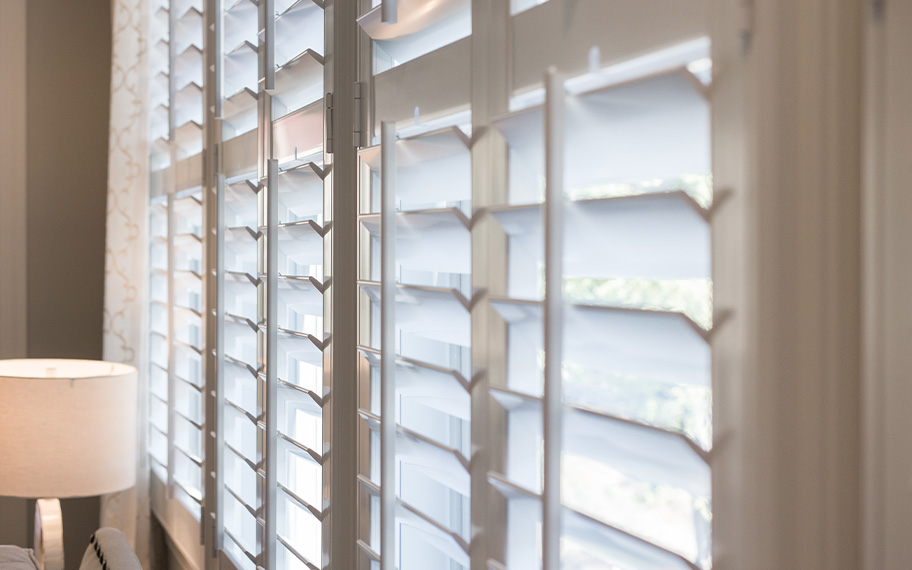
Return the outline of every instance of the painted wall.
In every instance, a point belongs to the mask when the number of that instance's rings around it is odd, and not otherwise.
[[[0,310],[0,327],[16,322],[19,337],[0,346],[0,357],[28,356],[37,357],[53,356],[98,359],[102,354],[102,319],[111,35],[111,6],[109,0],[2,0],[3,30],[17,28],[21,33],[5,36],[4,44],[17,41],[19,50],[0,50],[0,83],[10,90],[25,83],[25,101],[2,91],[0,125],[6,127],[24,118],[25,136],[0,135],[0,155],[17,156],[13,180],[1,189],[0,208],[5,212],[3,220],[12,224],[1,237],[20,236],[14,242],[20,255],[4,255],[0,262],[1,271],[13,270],[25,276],[26,291],[19,291],[2,281],[4,310]],[[63,500],[66,567],[77,569],[90,534],[98,525],[98,498]],[[32,501],[0,497],[0,544],[27,545],[31,538]],[[20,199],[24,208],[6,209]],[[26,310],[15,313],[14,302]]]

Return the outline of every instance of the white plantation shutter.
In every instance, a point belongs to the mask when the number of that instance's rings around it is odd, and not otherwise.
[[[710,223],[715,202],[710,164],[709,47],[701,2],[415,0],[359,1],[357,16],[340,22],[350,8],[314,0],[208,0],[202,5],[175,1],[155,12],[164,29],[152,47],[153,149],[150,298],[152,353],[150,447],[155,472],[202,522],[203,565],[227,564],[244,569],[327,568],[334,552],[355,551],[359,570],[427,570],[643,568],[710,569],[712,507],[710,490],[712,283]],[[361,38],[353,43],[334,35],[349,23]],[[356,62],[361,83],[341,86]],[[357,376],[337,372],[357,361]],[[352,139],[334,122],[345,120]]]
[[[186,2],[150,2],[150,137],[154,140],[151,146],[150,269],[150,453],[153,471],[167,487],[169,497],[174,497],[199,521],[203,496],[203,392],[202,353],[204,345],[202,277],[203,267],[203,216],[201,183],[202,117],[203,113],[202,4]]]
[[[232,563],[241,568],[320,568],[322,557],[321,527],[324,516],[322,407],[325,400],[323,353],[329,342],[323,322],[323,294],[328,286],[323,271],[324,239],[329,227],[324,211],[323,182],[323,7],[312,0],[294,2],[242,0],[222,5],[215,23],[221,47],[215,61],[221,90],[215,95],[222,163],[218,176],[220,256],[215,268],[220,279],[219,366],[220,431],[216,436],[222,456],[214,492],[221,490],[222,508],[213,514],[225,537],[222,544]]]
[[[259,563],[258,556],[263,548],[263,481],[265,474],[262,422],[265,403],[261,378],[262,366],[258,349],[259,326],[263,309],[260,300],[264,270],[258,260],[261,189],[257,178],[258,78],[257,38],[261,11],[256,2],[219,2],[215,19],[215,65],[218,89],[214,95],[216,115],[220,120],[220,139],[225,168],[217,177],[218,206],[216,214],[220,250],[216,265],[221,297],[217,310],[219,337],[216,353],[222,391],[216,398],[215,413],[219,415],[217,439],[222,455],[213,490],[221,495],[215,521],[223,534],[222,546],[237,567],[253,570]]]
[[[517,111],[493,122],[509,147],[508,204],[490,209],[508,238],[507,295],[488,298],[507,326],[507,363],[502,386],[492,387],[491,394],[507,418],[507,451],[502,471],[493,471],[489,479],[505,500],[507,532],[504,556],[493,564],[511,568],[595,568],[710,568],[710,481],[708,454],[711,437],[709,337],[711,294],[709,217],[712,200],[709,154],[709,114],[702,84],[686,64],[704,57],[693,44],[680,47],[680,65],[659,72],[649,67],[639,78],[632,64],[621,83],[614,83],[610,73],[595,72],[571,84],[552,74],[543,105]],[[608,85],[589,90],[599,79]],[[541,553],[529,548],[541,540]],[[573,85],[587,87],[568,95]]]
[[[467,99],[454,106],[421,95],[440,73],[434,62],[464,52],[471,29],[471,5],[466,1],[436,3],[404,2],[375,6],[358,20],[371,41],[374,142],[381,143],[361,150],[361,313],[362,397],[360,413],[370,451],[361,458],[361,567],[469,569],[471,479],[468,465],[471,457],[471,311],[476,301],[471,282],[472,173]]]
[[[488,558],[477,563],[494,568],[709,567],[711,499],[708,459],[711,442],[709,337],[711,324],[710,219],[712,199],[707,91],[708,49],[701,22],[685,16],[674,29],[682,3],[648,33],[620,46],[605,44],[605,31],[584,18],[609,19],[621,6],[586,3],[578,19],[562,1],[514,4],[511,18],[513,95],[495,106],[517,110],[487,119],[468,114],[499,91],[497,74],[474,76],[492,84],[473,97],[459,87],[445,91],[440,85],[460,79],[466,53],[459,41],[471,32],[471,3],[399,2],[397,7],[377,6],[358,20],[372,40],[374,146],[361,151],[361,266],[363,383],[361,412],[371,453],[362,456],[362,563],[386,568],[475,567],[470,519],[486,521]],[[475,421],[504,428],[504,432],[475,432],[486,454],[470,444]],[[553,76],[542,104],[545,70],[553,61],[564,74]],[[476,338],[504,343],[471,349]],[[489,154],[470,150],[488,137]],[[485,271],[473,279],[473,253]],[[475,32],[490,37],[503,32],[486,26]],[[396,13],[394,23],[383,23],[383,8]],[[559,20],[575,35],[554,31]],[[470,362],[475,353],[494,366]]]

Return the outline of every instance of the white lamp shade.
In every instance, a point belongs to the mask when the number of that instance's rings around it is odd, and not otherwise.
[[[137,400],[137,373],[134,367],[122,364],[84,360],[44,359],[0,360],[0,496],[65,498],[97,495],[126,489],[134,485],[136,478]]]

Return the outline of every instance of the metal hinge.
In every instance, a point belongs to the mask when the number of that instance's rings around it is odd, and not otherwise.
[[[325,121],[326,143],[326,153],[331,154],[333,153],[333,93],[327,93],[325,97]]]
[[[354,95],[353,108],[353,144],[355,148],[359,148],[363,146],[362,104],[362,90],[363,84],[359,82],[355,82],[353,91]]]

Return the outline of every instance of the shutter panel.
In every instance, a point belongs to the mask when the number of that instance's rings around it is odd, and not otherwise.
[[[224,535],[223,547],[238,569],[253,570],[263,563],[259,558],[263,542],[263,481],[266,467],[263,463],[263,384],[260,374],[262,367],[258,345],[261,312],[259,291],[263,286],[258,256],[260,237],[258,204],[262,199],[256,174],[257,156],[256,143],[258,120],[258,74],[257,37],[260,10],[258,3],[250,0],[221,3],[215,21],[221,36],[216,57],[216,112],[219,117],[224,169],[216,178],[217,190],[221,195],[217,224],[222,242],[216,269],[223,296],[218,317],[218,356],[223,390],[218,428],[224,445],[221,472],[217,474],[217,492],[221,492],[222,516],[217,517]]]
[[[240,568],[320,568],[322,557],[321,525],[324,518],[322,408],[325,398],[322,355],[329,342],[323,320],[324,294],[328,286],[323,272],[324,240],[330,228],[323,211],[323,95],[324,21],[322,4],[311,0],[290,1],[240,0],[232,4],[225,3],[217,21],[224,47],[218,57],[222,166],[217,182],[224,204],[219,216],[224,253],[218,271],[222,284],[224,313],[220,322],[222,374],[224,393],[222,434],[228,451],[219,476],[223,488],[225,548],[232,561]]]
[[[148,445],[152,471],[163,481],[168,481],[169,431],[169,414],[168,405],[170,386],[168,355],[168,340],[170,316],[168,267],[169,259],[169,229],[167,199],[163,197],[151,199],[149,211],[149,330],[149,387],[150,397]],[[170,69],[170,14],[167,0],[150,2],[149,35],[149,102],[150,112],[148,136],[150,140],[150,172],[160,171],[170,163],[168,148],[170,129],[169,73]],[[152,194],[163,191],[152,184]],[[151,183],[156,177],[150,175]]]
[[[461,55],[471,29],[470,1],[429,2],[401,0],[391,5],[377,5],[359,18],[359,24],[372,40],[374,126],[383,123],[381,141],[373,132],[373,145],[361,150],[361,316],[362,397],[360,414],[370,453],[361,456],[361,532],[358,542],[362,568],[409,569],[432,568],[469,569],[470,518],[471,310],[479,298],[473,295],[471,279],[472,178],[467,96],[455,104],[437,99],[431,91],[440,73],[433,62],[452,53]],[[384,23],[383,10],[395,11],[395,23]]]
[[[506,328],[506,364],[501,375],[494,371],[490,393],[507,426],[506,450],[488,480],[504,501],[501,514],[506,525],[502,557],[492,548],[491,568],[709,568],[711,400],[709,346],[712,305],[709,221],[713,200],[710,164],[709,113],[705,85],[686,64],[706,58],[699,40],[674,47],[658,43],[651,54],[603,68],[597,48],[589,52],[589,74],[565,65],[574,77],[549,76],[548,89],[519,92],[510,104],[517,110],[492,122],[507,146],[507,202],[490,209],[507,242],[505,294],[487,297]],[[537,14],[557,8],[514,1],[514,25],[530,26]]]
[[[162,480],[167,482],[170,496],[177,497],[196,518],[200,519],[203,494],[203,398],[202,353],[204,345],[202,315],[203,232],[201,151],[202,147],[203,99],[202,55],[203,37],[202,6],[200,2],[152,2],[150,24],[150,137],[153,141],[150,159],[152,200],[150,206],[150,313],[151,343],[150,363],[151,415],[150,451],[154,470]]]

